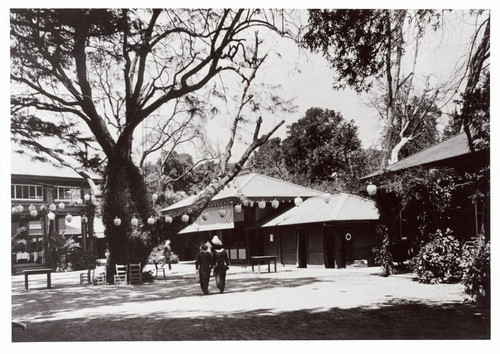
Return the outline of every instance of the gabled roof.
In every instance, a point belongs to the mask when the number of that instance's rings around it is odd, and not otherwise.
[[[316,197],[305,200],[300,206],[294,207],[269,221],[268,221],[260,227],[268,227],[292,225],[334,221],[373,220],[378,220],[379,214],[374,201],[353,195],[344,193],[332,195],[327,204],[323,197]]]
[[[71,178],[74,179],[82,179],[84,177],[69,167],[63,166],[56,162],[52,163],[48,162],[44,162],[37,160],[33,160],[30,155],[15,153],[11,153],[11,175],[19,175],[37,177]],[[101,180],[102,177],[92,172],[84,171],[88,176],[94,180]]]
[[[393,164],[388,166],[383,170],[376,171],[361,178],[364,179],[383,174],[384,172],[391,171],[396,171],[437,162],[464,155],[470,154],[466,133],[461,133],[451,138],[450,138],[407,157]]]
[[[238,176],[227,186],[212,198],[211,202],[219,201],[225,199],[238,199],[241,192],[246,198],[255,200],[260,199],[285,198],[294,198],[298,196],[307,198],[323,194],[318,191],[274,178],[255,173],[252,173],[244,175]],[[193,203],[197,196],[194,195],[180,201],[162,210],[164,212],[186,207]]]

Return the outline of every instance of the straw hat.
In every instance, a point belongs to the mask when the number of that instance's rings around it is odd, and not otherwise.
[[[211,241],[213,245],[217,245],[221,246],[222,244],[221,240],[219,239],[217,235],[215,235],[212,239]]]

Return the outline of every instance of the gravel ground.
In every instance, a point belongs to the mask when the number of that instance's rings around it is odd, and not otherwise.
[[[277,273],[252,273],[251,268],[234,266],[228,271],[226,293],[218,294],[213,277],[210,284],[211,295],[203,295],[194,275],[194,265],[190,263],[175,264],[166,278],[140,285],[126,286],[107,285],[102,287],[79,284],[79,272],[54,273],[52,277],[53,289],[44,289],[45,275],[30,277],[30,291],[24,290],[24,276],[12,276],[12,321],[27,324],[26,330],[12,328],[12,342],[44,342],[151,341],[280,340],[311,340],[422,339],[490,339],[490,312],[464,303],[463,285],[426,285],[413,281],[411,274],[402,274],[384,278],[377,275],[379,268],[324,269],[285,267],[279,267]]]

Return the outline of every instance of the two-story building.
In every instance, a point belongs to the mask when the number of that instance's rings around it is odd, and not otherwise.
[[[96,183],[101,183],[101,177],[91,172],[76,173],[73,169],[54,163],[35,160],[26,155],[13,153],[11,159],[11,225],[12,271],[14,275],[22,269],[46,265],[51,236],[58,234],[67,237],[71,236],[84,249],[91,249],[96,246],[94,237],[88,233],[88,224],[87,209],[89,204],[96,200],[95,193],[89,184],[89,179]]]

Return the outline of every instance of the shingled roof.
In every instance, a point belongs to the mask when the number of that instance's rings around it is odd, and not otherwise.
[[[383,170],[379,170],[363,177],[360,179],[365,179],[379,175],[388,172],[396,171],[418,166],[434,163],[456,157],[470,154],[470,150],[468,144],[466,133],[461,133],[451,138],[450,138],[407,157],[393,164],[388,166]]]

